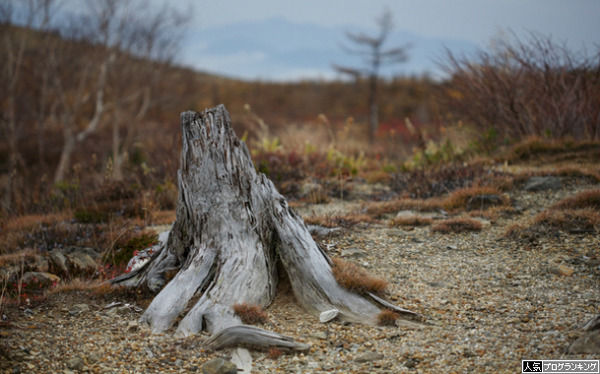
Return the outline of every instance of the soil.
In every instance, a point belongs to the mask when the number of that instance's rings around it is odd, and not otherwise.
[[[600,312],[600,236],[596,233],[549,232],[530,241],[507,238],[504,234],[507,228],[516,223],[525,224],[540,211],[562,199],[581,191],[600,188],[598,184],[587,179],[564,179],[560,190],[527,192],[518,186],[508,192],[516,211],[483,222],[482,231],[444,234],[432,231],[431,226],[391,227],[387,223],[392,216],[373,223],[361,223],[318,239],[331,256],[351,260],[390,282],[386,297],[397,305],[423,314],[426,324],[398,322],[396,326],[370,326],[333,321],[324,324],[298,307],[289,291],[283,290],[267,310],[269,320],[263,327],[311,344],[311,350],[304,354],[282,354],[252,351],[254,373],[342,373],[519,372],[522,359],[598,359],[598,354],[567,354],[568,346],[583,334],[582,325]],[[232,348],[210,353],[203,349],[204,334],[183,338],[173,336],[173,331],[156,335],[137,322],[148,300],[127,296],[99,295],[83,291],[52,294],[41,305],[7,309],[5,319],[0,325],[0,371],[10,373],[62,373],[79,372],[102,373],[177,373],[202,372],[202,364],[215,357],[231,358]],[[361,203],[333,200],[327,204],[297,207],[301,215],[360,213]],[[114,301],[122,304],[109,307]]]

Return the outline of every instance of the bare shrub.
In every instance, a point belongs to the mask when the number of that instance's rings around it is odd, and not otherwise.
[[[467,120],[479,131],[482,148],[494,147],[506,140],[515,140],[530,136],[560,138],[571,137],[575,139],[600,139],[600,107],[598,103],[600,96],[600,49],[590,56],[574,53],[563,44],[556,43],[549,38],[532,34],[524,41],[514,36],[510,41],[498,41],[491,52],[480,50],[476,58],[458,57],[449,52],[445,66],[452,77],[445,96],[447,102],[459,118]]]

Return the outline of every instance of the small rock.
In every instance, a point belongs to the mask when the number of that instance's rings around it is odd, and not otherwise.
[[[339,314],[339,310],[335,309],[331,309],[333,310],[328,310],[321,313],[319,318],[321,323],[326,323],[336,318]]]
[[[139,330],[139,323],[136,321],[130,321],[127,326],[127,331],[130,332],[135,332]]]
[[[570,276],[574,273],[574,269],[571,268],[563,264],[557,266],[553,266],[549,268],[549,272],[557,275],[566,276]]]
[[[340,255],[343,257],[358,258],[366,256],[365,252],[359,249],[355,248],[347,248],[349,249],[344,249],[342,250]]]
[[[84,366],[84,364],[83,360],[79,357],[75,357],[70,359],[67,361],[67,367],[72,370],[79,370],[79,371],[83,370]]]
[[[384,355],[380,353],[376,352],[367,352],[356,357],[354,361],[357,362],[361,363],[373,361],[383,359]]]
[[[86,275],[93,274],[97,268],[97,264],[91,256],[87,253],[74,251],[66,256],[71,269],[71,275]]]
[[[322,340],[327,340],[327,333],[324,331],[316,331],[312,333],[311,332],[310,337],[311,337]]]
[[[52,272],[65,276],[69,274],[67,264],[67,260],[64,254],[57,250],[52,250],[49,255],[50,263],[50,268]]]
[[[68,312],[69,314],[73,316],[78,315],[82,313],[88,312],[90,310],[89,305],[83,303],[81,304],[77,304],[73,305],[71,309]]]
[[[535,176],[528,179],[525,184],[524,189],[531,192],[538,191],[560,189],[562,184],[560,178],[552,176]]]
[[[205,363],[202,367],[202,374],[237,374],[237,366],[231,362],[225,360],[221,358],[216,358]]]

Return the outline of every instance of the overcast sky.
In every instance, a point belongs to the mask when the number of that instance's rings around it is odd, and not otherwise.
[[[535,31],[552,36],[558,41],[566,41],[572,48],[578,48],[585,44],[590,48],[593,43],[600,44],[600,0],[296,0],[292,1],[280,0],[194,0],[194,27],[206,27],[226,24],[246,20],[260,20],[275,17],[282,17],[291,21],[316,23],[322,25],[372,25],[375,17],[387,6],[393,12],[397,29],[402,29],[426,36],[462,39],[475,42],[483,46],[501,31],[510,29],[516,32]],[[189,0],[180,0],[179,3],[189,3]]]

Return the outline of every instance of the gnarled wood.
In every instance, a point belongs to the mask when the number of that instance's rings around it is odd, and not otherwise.
[[[275,346],[286,349],[306,350],[308,346],[294,342],[291,338],[257,328],[243,325],[231,308],[234,303],[248,303],[267,307],[274,299],[278,281],[277,262],[281,261],[290,281],[296,299],[305,309],[317,315],[325,310],[338,309],[342,319],[366,323],[374,323],[379,310],[375,303],[338,285],[333,275],[330,260],[314,241],[302,219],[291,209],[266,176],[256,172],[245,144],[238,140],[231,128],[229,116],[223,105],[201,113],[186,112],[181,115],[183,142],[178,180],[179,194],[175,222],[166,241],[153,249],[154,253],[149,261],[129,274],[118,277],[112,282],[133,286],[147,285],[150,289],[159,292],[142,316],[155,332],[165,331],[172,326],[177,317],[187,309],[191,300],[196,300],[177,327],[177,333],[184,335],[194,334],[204,329],[214,334],[206,344],[212,349],[234,344],[255,347]],[[166,274],[174,270],[178,273],[167,283]]]

